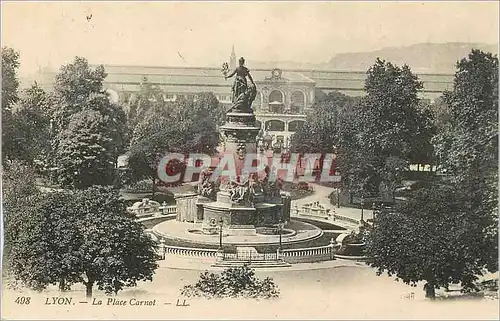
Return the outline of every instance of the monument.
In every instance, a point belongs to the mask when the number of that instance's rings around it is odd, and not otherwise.
[[[197,219],[203,221],[203,232],[210,235],[217,231],[214,227],[217,221],[228,235],[256,235],[257,228],[277,226],[279,222],[289,221],[290,215],[290,197],[280,192],[280,183],[274,177],[275,173],[267,167],[265,172],[260,175],[256,173],[250,173],[244,168],[245,158],[248,153],[257,154],[257,144],[256,139],[260,129],[256,124],[256,119],[251,106],[256,96],[257,90],[249,70],[244,64],[244,58],[239,58],[239,65],[231,73],[227,63],[223,64],[222,73],[226,79],[235,76],[232,92],[232,106],[226,114],[226,123],[220,129],[226,139],[224,155],[233,159],[235,163],[236,176],[230,177],[221,177],[216,180],[210,178],[214,173],[213,169],[208,169],[201,173],[198,185]]]

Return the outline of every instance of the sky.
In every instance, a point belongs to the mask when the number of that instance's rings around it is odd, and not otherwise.
[[[26,75],[46,66],[57,69],[77,55],[85,57],[92,63],[179,66],[219,66],[227,60],[234,44],[237,56],[243,56],[249,61],[270,61],[287,60],[317,63],[326,62],[337,53],[370,51],[388,47],[408,45],[425,42],[438,43],[449,42],[498,43],[499,17],[499,5],[497,1],[487,2],[299,2],[78,2],[14,2],[2,1],[2,46],[9,46],[20,52],[21,60],[20,76]]]

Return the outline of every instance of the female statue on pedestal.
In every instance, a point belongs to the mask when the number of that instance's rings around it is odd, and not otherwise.
[[[236,75],[236,77],[232,89],[232,100],[233,104],[230,111],[248,112],[252,112],[251,106],[256,96],[256,86],[251,76],[248,68],[244,66],[245,59],[242,56],[239,60],[239,66],[235,70],[228,74],[229,68],[226,62],[223,66],[222,72],[226,80]],[[247,76],[250,81],[250,86],[248,85],[247,80]]]

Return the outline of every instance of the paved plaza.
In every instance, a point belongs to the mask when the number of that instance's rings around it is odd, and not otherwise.
[[[336,214],[358,220],[362,219],[361,218],[361,209],[352,208],[346,207],[342,207],[338,208],[337,206],[330,203],[329,195],[334,191],[334,188],[324,186],[316,184],[311,184],[314,188],[314,193],[303,198],[298,199],[292,201],[292,215],[294,214],[293,210],[296,204],[298,206],[314,202],[318,202],[325,207],[332,210],[331,211]],[[363,212],[363,216],[364,220],[373,218],[373,211],[365,209]]]
[[[129,306],[123,307],[102,307],[89,305],[59,306],[44,306],[45,297],[57,296],[61,294],[55,287],[42,293],[30,292],[22,293],[33,297],[31,306],[15,306],[13,302],[19,294],[10,290],[5,291],[2,304],[10,309],[3,309],[9,314],[4,314],[4,319],[25,319],[40,318],[65,320],[77,316],[81,319],[157,319],[268,319],[282,318],[287,319],[356,319],[361,318],[384,319],[484,319],[498,320],[498,300],[457,299],[432,302],[425,299],[421,284],[416,288],[412,288],[384,275],[376,277],[375,270],[361,266],[342,266],[310,270],[256,270],[257,277],[272,277],[281,291],[280,299],[268,301],[227,299],[221,300],[186,300],[190,307],[176,307],[179,291],[182,286],[196,282],[200,270],[173,269],[162,266],[157,271],[152,282],[140,282],[136,288],[126,289],[118,294],[117,298],[127,300],[133,297],[143,299],[157,299],[157,306],[138,308]],[[76,285],[72,291],[63,295],[72,297],[75,302],[85,298],[85,289]],[[95,290],[95,298],[104,300],[108,298],[100,291]],[[413,292],[413,299],[407,298]]]

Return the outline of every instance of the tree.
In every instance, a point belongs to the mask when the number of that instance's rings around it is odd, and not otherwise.
[[[137,125],[132,136],[131,145],[128,154],[128,168],[130,172],[132,181],[138,182],[142,179],[150,179],[152,182],[152,195],[155,196],[156,184],[158,180],[158,165],[161,159],[169,151],[172,136],[174,135],[167,119],[164,116],[150,115]]]
[[[459,184],[469,192],[476,202],[476,211],[490,213],[495,216],[497,215],[498,179],[498,57],[474,49],[467,57],[458,62],[453,91],[445,93],[444,100],[449,109],[450,119],[448,126],[444,127],[434,142],[436,146],[437,154],[441,167],[447,172],[454,183]]]
[[[18,91],[19,83],[17,75],[17,70],[19,67],[19,53],[8,47],[3,47],[2,50],[2,161],[4,161],[8,158],[15,158],[19,153],[17,150],[15,139],[16,140],[17,131],[13,122],[13,110],[14,105],[18,100]]]
[[[459,189],[452,186],[436,185],[419,189],[408,202],[398,205],[394,212],[382,212],[375,219],[375,226],[368,235],[366,253],[369,257],[368,264],[378,269],[377,274],[388,272],[389,276],[393,275],[407,284],[414,286],[420,281],[426,281],[424,288],[427,297],[435,298],[435,289],[448,288],[449,284],[461,283],[465,290],[474,288],[474,281],[483,273],[485,268],[492,270],[496,268],[498,262],[493,259],[497,257],[498,245],[498,240],[494,241],[484,235],[484,228],[492,223],[492,217],[470,215],[474,210],[474,205],[468,196]]]
[[[118,156],[123,153],[126,140],[126,117],[124,111],[118,106],[110,102],[107,94],[103,89],[103,82],[106,75],[104,68],[99,66],[92,70],[85,58],[76,57],[72,63],[61,67],[60,73],[56,76],[55,91],[56,102],[52,111],[52,124],[56,135],[55,143],[57,152],[56,159],[56,164],[61,174],[62,183],[67,185],[85,187],[95,184],[109,184],[113,181],[115,173],[112,167],[116,165]],[[88,173],[92,175],[85,178]]]
[[[316,102],[311,113],[307,115],[306,123],[293,135],[291,145],[293,150],[300,153],[331,153],[333,150],[333,146],[339,146],[339,141],[341,121],[341,113],[352,107],[354,103],[354,99],[338,92],[332,92],[322,99]]]
[[[40,196],[34,206],[29,207],[30,213],[22,217],[21,224],[23,228],[13,241],[10,272],[27,287],[37,290],[42,290],[49,284],[58,284],[63,291],[67,288],[66,280],[78,277],[78,271],[73,268],[78,265],[80,259],[72,248],[77,248],[81,243],[78,238],[76,227],[71,225],[75,223],[74,217],[74,209],[70,208],[72,196],[70,192],[59,192]]]
[[[108,134],[108,121],[107,117],[98,112],[90,110],[85,110],[71,116],[67,129],[61,132],[58,136],[59,143],[57,152],[58,160],[58,176],[59,180],[63,185],[79,188],[85,188],[95,185],[111,185],[115,177],[115,169],[114,167],[117,156],[114,149],[114,141],[111,135]]]
[[[171,106],[171,117],[178,130],[180,130],[182,134],[178,142],[172,145],[176,152],[185,153],[203,153],[211,155],[216,152],[216,148],[220,142],[219,139],[218,126],[223,124],[225,117],[225,112],[215,96],[211,93],[200,93],[195,101],[181,99]]]
[[[200,279],[195,285],[188,285],[181,289],[181,295],[188,297],[223,298],[227,297],[232,298],[242,297],[247,298],[261,298],[270,299],[279,297],[279,290],[271,278],[267,278],[260,280],[256,277],[254,271],[246,265],[245,266],[230,268],[225,270],[219,275],[206,271],[200,274]]]
[[[128,157],[128,164],[133,180],[137,181],[146,178],[152,180],[154,196],[155,186],[158,181],[158,165],[162,157],[169,153],[178,153],[185,155],[192,153],[214,154],[219,143],[218,125],[223,122],[223,109],[213,94],[207,93],[200,93],[196,101],[181,99],[165,105],[163,109],[151,110],[142,121],[136,125],[131,141]],[[169,166],[175,172],[182,171],[184,164],[171,162]]]
[[[369,151],[374,157],[372,161],[375,169],[385,186],[390,185],[399,181],[409,163],[431,163],[433,154],[431,139],[435,133],[435,129],[433,125],[433,115],[428,109],[423,108],[418,96],[419,90],[423,87],[417,76],[413,74],[408,66],[399,67],[383,60],[377,59],[374,65],[368,70],[365,85],[367,95],[363,101],[362,112],[363,125],[359,138],[363,150]],[[394,185],[389,189],[394,191]],[[396,162],[398,166],[391,166]]]
[[[372,152],[361,144],[360,137],[364,122],[360,99],[347,96],[337,92],[332,92],[316,103],[312,113],[308,115],[306,122],[292,137],[292,150],[301,153],[336,153],[335,166],[336,173],[342,176],[342,189],[350,194],[351,204],[354,195],[373,193],[373,186],[377,186],[378,178],[373,166],[374,156]]]
[[[363,99],[357,101],[349,108],[345,108],[341,115],[339,122],[340,126],[339,139],[340,144],[338,149],[336,161],[336,167],[342,177],[342,182],[340,186],[343,191],[349,193],[351,204],[353,200],[354,195],[362,196],[375,195],[378,193],[380,181],[380,174],[377,170],[378,160],[374,151],[367,147],[362,141],[364,128],[366,122],[370,121],[363,112]]]
[[[391,201],[395,202],[395,192],[397,187],[401,186],[404,178],[404,174],[409,168],[408,162],[400,158],[391,156],[385,159],[385,163],[381,170],[381,190],[387,194],[388,198],[390,197]]]
[[[58,105],[54,109],[53,121],[57,132],[64,130],[68,124],[70,116],[88,108],[92,108],[91,99],[96,95],[107,95],[103,89],[103,81],[107,75],[102,65],[98,66],[94,69],[90,67],[87,60],[81,57],[76,57],[72,63],[62,66],[59,73],[55,77],[54,91],[58,99]]]
[[[469,56],[458,62],[453,91],[445,93],[444,99],[449,109],[450,120],[448,126],[444,127],[435,140],[437,155],[441,168],[446,171],[449,179],[467,193],[472,203],[470,215],[479,220],[483,219],[492,224],[484,226],[479,236],[488,238],[492,242],[498,242],[498,76],[498,58],[489,53],[485,53],[478,50],[472,50]],[[498,263],[498,256],[483,258]]]
[[[141,81],[139,92],[131,99],[127,110],[128,130],[132,133],[139,122],[145,118],[148,114],[155,113],[164,109],[166,103],[164,99],[163,92],[160,87],[154,85],[148,81],[147,77],[144,77],[142,83]]]
[[[19,161],[20,160],[7,160],[3,163],[2,198],[2,202],[4,218],[4,234],[3,271],[8,273],[10,270],[10,265],[13,245],[19,238],[21,234],[27,231],[26,223],[35,211],[41,197],[40,192],[35,184],[35,174],[32,168]]]
[[[154,241],[145,234],[141,225],[126,212],[124,204],[117,192],[105,187],[93,187],[83,190],[56,192],[43,198],[37,210],[32,212],[31,220],[25,222],[28,229],[21,233],[12,250],[12,272],[14,276],[30,287],[40,290],[51,284],[58,284],[62,288],[67,288],[76,283],[83,283],[86,287],[86,296],[91,298],[94,285],[108,293],[116,293],[127,286],[135,286],[138,280],[151,280],[157,265]]]
[[[126,212],[125,205],[119,198],[118,192],[110,189],[101,187],[88,189],[82,192],[77,199],[78,205],[85,209],[83,219],[79,223],[83,231],[83,244],[80,250],[83,268],[86,280],[79,279],[87,286],[87,297],[91,295],[92,287],[95,283],[100,290],[104,290],[106,293],[117,292],[126,286],[135,286],[138,280],[151,280],[157,265],[156,261],[159,257],[155,253],[156,245],[154,241],[144,233],[142,225]]]
[[[432,110],[435,116],[434,119],[436,128],[438,133],[444,131],[446,127],[450,125],[451,117],[450,110],[450,106],[446,103],[445,96],[441,95],[440,97],[436,98],[432,106]]]
[[[422,84],[406,64],[401,68],[383,60],[377,59],[374,65],[368,70],[365,84],[366,98],[364,102],[364,115],[370,120],[365,123],[365,130],[364,141],[378,154],[385,156],[400,156],[408,160],[411,154],[411,141],[418,130],[419,109],[417,109],[419,104],[418,91],[422,88]]]
[[[50,116],[51,102],[51,97],[35,83],[31,87],[22,91],[19,101],[18,110],[14,113],[13,117],[18,133],[16,143],[21,152],[16,157],[36,166],[39,171],[48,164],[48,159],[52,157],[52,134]]]

